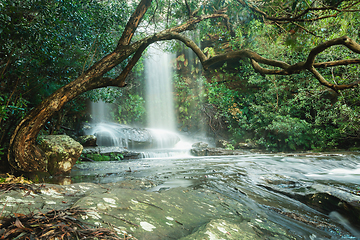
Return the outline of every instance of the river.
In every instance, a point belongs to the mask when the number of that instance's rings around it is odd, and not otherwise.
[[[360,195],[360,153],[289,154],[246,154],[238,156],[204,157],[193,157],[189,155],[182,155],[174,157],[152,158],[111,162],[96,162],[77,164],[72,171],[71,176],[73,182],[111,183],[139,179],[145,179],[154,184],[145,191],[160,192],[179,187],[194,189],[209,189],[238,202],[250,209],[254,215],[258,215],[283,226],[291,232],[296,240],[300,236],[307,236],[300,239],[360,239],[359,223]]]

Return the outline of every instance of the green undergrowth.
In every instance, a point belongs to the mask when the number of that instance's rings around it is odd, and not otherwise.
[[[116,153],[102,154],[96,154],[91,153],[87,154],[82,154],[83,157],[88,158],[95,161],[120,161],[124,159],[124,158],[123,154]]]

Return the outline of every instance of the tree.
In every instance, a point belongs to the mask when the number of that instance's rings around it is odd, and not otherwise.
[[[116,24],[128,15],[130,6],[123,2],[115,3],[110,5],[90,0],[79,1],[71,0],[66,1],[22,0],[3,0],[0,5],[0,124],[0,169],[7,171],[8,166],[6,156],[1,152],[7,150],[10,138],[16,126],[27,113],[52,93],[73,80],[75,76],[80,74],[106,53],[113,49],[114,37],[124,26]],[[66,125],[73,128],[78,118],[83,118],[86,105],[86,100],[97,94],[90,92],[80,96],[69,102],[47,122],[42,132],[63,132],[61,125]],[[116,9],[116,14],[109,15]]]
[[[175,40],[180,41],[193,50],[202,63],[204,69],[208,69],[210,66],[230,60],[249,59],[253,68],[258,72],[265,75],[271,74],[280,75],[287,75],[296,74],[302,71],[310,71],[320,83],[336,91],[356,87],[359,82],[339,85],[328,83],[316,69],[349,64],[359,64],[359,59],[315,63],[315,59],[318,54],[335,45],[342,45],[356,53],[360,53],[360,45],[346,36],[323,42],[311,50],[306,61],[290,64],[278,60],[268,59],[251,50],[245,49],[225,53],[214,56],[207,56],[196,43],[181,33],[194,28],[196,24],[217,19],[222,19],[212,22],[223,24],[222,31],[232,32],[231,19],[227,13],[228,7],[221,1],[215,1],[210,4],[185,0],[184,6],[188,14],[182,24],[169,26],[164,30],[151,34],[133,42],[134,34],[145,14],[152,6],[152,0],[141,0],[129,19],[124,29],[115,49],[93,65],[74,80],[60,88],[44,100],[24,117],[17,126],[11,138],[8,153],[8,160],[12,167],[21,171],[45,171],[43,164],[45,160],[44,154],[36,145],[36,137],[51,116],[62,109],[66,103],[83,93],[93,89],[109,86],[125,87],[127,77],[148,46],[156,41]],[[152,9],[156,13],[160,4],[165,4],[167,10],[164,15],[168,17],[172,14],[171,1],[167,2],[158,1]],[[105,75],[120,64],[126,64],[117,77],[109,77]],[[264,68],[260,64],[267,65],[274,68]],[[155,21],[155,13],[149,21]],[[179,19],[184,19],[183,14]],[[168,24],[168,19],[163,21]],[[242,4],[247,2],[238,1]]]

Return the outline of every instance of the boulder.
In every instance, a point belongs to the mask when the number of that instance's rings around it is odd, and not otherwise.
[[[216,142],[216,147],[221,148],[227,148],[230,143],[228,141],[221,139]]]
[[[84,132],[88,135],[93,135],[97,138],[96,142],[98,146],[110,147],[113,146],[126,148],[133,149],[141,149],[155,147],[161,148],[172,147],[181,140],[176,133],[164,130],[154,129],[135,128],[124,125],[113,123],[102,122],[89,125],[84,125],[87,126],[83,128]]]
[[[203,142],[199,142],[192,144],[192,147],[195,148],[204,148],[208,147],[208,144]]]
[[[97,140],[96,136],[92,135],[83,135],[85,136],[80,136],[78,139],[79,143],[85,147],[97,146],[96,141]]]
[[[42,137],[41,142],[39,146],[45,153],[47,160],[45,168],[51,175],[57,175],[69,173],[73,166],[81,155],[83,148],[81,144],[70,137],[66,135],[50,135]]]

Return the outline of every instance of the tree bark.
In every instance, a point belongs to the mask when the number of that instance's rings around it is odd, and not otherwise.
[[[316,69],[327,67],[350,64],[356,64],[360,63],[360,59],[333,61],[335,62],[315,63],[315,59],[318,54],[330,47],[336,45],[342,45],[348,48],[353,52],[360,53],[360,45],[356,43],[346,36],[325,42],[314,48],[309,54],[308,58],[305,62],[301,62],[291,65],[285,62],[265,58],[250,50],[244,50],[231,52],[213,57],[208,59],[198,46],[192,40],[178,34],[192,28],[196,24],[204,20],[212,18],[222,18],[228,21],[228,17],[222,10],[209,15],[201,16],[193,16],[181,25],[171,28],[162,31],[131,44],[132,37],[145,13],[151,4],[152,0],[141,0],[128,22],[115,50],[103,58],[76,79],[65,86],[59,89],[43,101],[35,108],[27,114],[23,120],[17,126],[11,138],[8,153],[8,160],[11,166],[17,170],[30,172],[39,171],[43,172],[47,171],[47,161],[45,155],[36,145],[36,138],[39,132],[51,116],[60,110],[69,101],[81,94],[92,89],[110,86],[124,87],[126,78],[141,56],[144,50],[151,44],[157,41],[162,41],[175,39],[181,41],[195,52],[205,69],[216,63],[230,60],[246,58],[250,60],[254,69],[261,74],[269,74],[286,75],[295,74],[305,70],[311,72],[318,80],[322,84],[337,91],[357,86],[359,82],[342,85],[335,85],[326,81]],[[123,71],[115,79],[102,77],[103,75],[131,56],[133,56]],[[259,63],[278,68],[279,69],[269,69],[261,67]]]
[[[144,50],[153,42],[175,39],[176,34],[187,30],[193,25],[206,19],[222,17],[223,18],[228,18],[224,13],[216,13],[209,15],[191,18],[183,24],[160,32],[131,44],[131,40],[142,18],[151,4],[152,0],[142,0],[130,18],[121,37],[115,50],[103,58],[76,79],[63,87],[59,89],[43,101],[35,108],[29,112],[17,126],[10,140],[8,155],[8,161],[13,168],[20,171],[33,172],[47,172],[47,160],[44,153],[36,145],[36,137],[47,121],[69,101],[73,99],[77,96],[92,89],[110,86],[125,87],[125,79],[141,56]],[[128,64],[118,77],[113,79],[101,77],[106,73],[122,62],[133,54],[134,55]]]
[[[102,76],[134,53],[140,47],[137,45],[132,46],[122,45],[130,42],[134,32],[143,16],[151,4],[151,0],[142,0],[133,14],[130,19],[119,42],[118,46],[115,51],[107,55],[75,80],[63,87],[59,89],[43,101],[35,108],[27,114],[23,120],[17,126],[10,140],[8,155],[8,161],[13,168],[21,171],[34,172],[38,171],[43,172],[47,171],[47,160],[45,155],[36,145],[36,138],[39,132],[43,127],[49,118],[58,111],[69,101],[81,94],[92,89],[110,86],[117,86],[122,87],[122,83],[110,78],[103,78]]]

